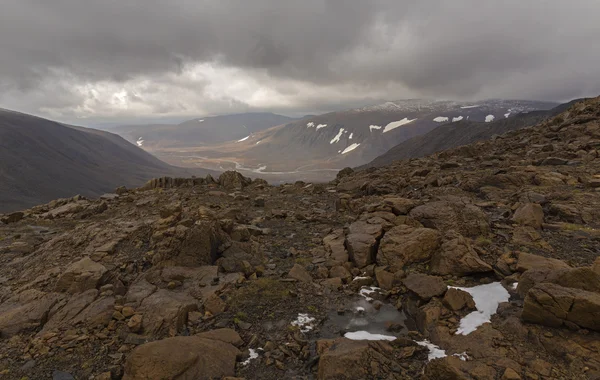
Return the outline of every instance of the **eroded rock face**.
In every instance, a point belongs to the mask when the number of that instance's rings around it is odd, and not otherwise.
[[[386,265],[390,267],[392,272],[402,269],[406,265],[430,259],[433,254],[440,244],[441,240],[441,236],[439,232],[435,230],[427,228],[415,228],[405,225],[401,225],[393,228],[385,234],[380,243],[379,250],[377,254],[377,261],[378,265]]]
[[[144,344],[135,349],[129,357],[125,365],[124,380],[145,379],[174,379],[172,378],[191,380],[206,378],[221,378],[225,376],[234,376],[236,359],[240,352],[233,344],[219,340],[196,336],[180,336]]]

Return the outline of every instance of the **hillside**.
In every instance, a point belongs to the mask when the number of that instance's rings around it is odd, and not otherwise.
[[[259,179],[251,180],[236,172],[225,172],[216,181],[206,178],[153,181],[109,199],[65,199],[0,217],[0,373],[8,379],[163,379],[240,378],[270,380],[297,378],[325,380],[348,379],[441,380],[598,379],[600,370],[600,97],[577,103],[559,115],[531,127],[511,131],[496,138],[381,167],[356,172],[345,168],[330,184],[294,183],[274,187]]]
[[[499,119],[488,123],[469,120],[463,120],[442,125],[423,135],[414,137],[399,144],[367,164],[360,166],[359,169],[384,166],[401,159],[423,157],[441,151],[473,143],[491,138],[495,135],[500,135],[515,130],[540,123],[563,112],[573,104],[582,100],[578,99],[558,106],[549,110],[532,111],[517,114],[512,117]]]
[[[97,130],[68,126],[45,119],[6,110],[0,110],[0,212],[20,209],[46,202],[53,199],[80,194],[86,196],[98,196],[114,190],[117,185],[138,186],[151,178],[167,175],[203,175],[208,171],[181,169],[168,165],[138,147],[134,146],[115,134]]]

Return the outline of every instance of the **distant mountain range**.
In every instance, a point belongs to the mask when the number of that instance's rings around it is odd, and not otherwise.
[[[210,171],[178,168],[165,163],[150,154],[126,141],[120,136],[103,131],[66,125],[26,114],[0,109],[0,212],[4,212],[21,209],[62,197],[67,197],[79,194],[86,196],[98,196],[106,192],[111,192],[118,186],[137,186],[152,178],[168,175],[175,176],[206,175]]]
[[[111,130],[119,134],[128,140],[146,148],[153,149],[207,145],[240,140],[262,130],[275,126],[287,123],[295,119],[271,113],[245,113],[192,119],[178,124],[163,124],[133,125],[116,127]]]
[[[427,156],[434,153],[492,138],[495,135],[500,135],[515,130],[534,125],[563,112],[575,103],[583,99],[578,99],[567,103],[559,105],[549,110],[545,110],[515,113],[514,117],[502,118],[487,123],[470,120],[462,120],[457,122],[444,124],[423,135],[414,137],[399,144],[367,164],[360,166],[359,169],[385,166],[397,160]]]

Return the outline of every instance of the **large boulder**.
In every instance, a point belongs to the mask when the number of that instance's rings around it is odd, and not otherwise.
[[[434,253],[431,262],[431,271],[436,274],[445,275],[453,275],[462,276],[477,273],[483,273],[492,271],[492,267],[479,258],[479,256],[464,237],[455,233],[450,233],[447,240],[442,244],[441,249]]]
[[[375,262],[375,258],[377,253],[377,247],[378,241],[373,235],[361,233],[355,233],[346,236],[345,245],[347,249],[349,259],[359,268],[363,268]]]
[[[344,263],[348,261],[349,256],[346,250],[345,243],[345,238],[344,233],[342,229],[338,229],[323,238],[323,244],[327,253],[331,258],[333,260],[339,263]]]
[[[125,365],[124,380],[143,379],[171,379],[188,380],[221,378],[227,376],[234,376],[236,359],[240,352],[235,346],[230,343],[215,339],[209,339],[198,336],[178,336],[144,344],[138,347],[130,354]]]
[[[571,323],[581,327],[593,330],[600,331],[600,294],[583,290],[565,287],[551,283],[540,283],[529,290],[524,302],[522,317],[524,321],[540,324],[552,327],[559,327],[563,325]]]
[[[103,275],[108,271],[102,264],[100,264],[93,261],[88,257],[86,257],[70,265],[59,278],[55,286],[56,291],[61,292],[67,292],[71,294],[78,293],[97,288]]]
[[[160,289],[143,300],[137,311],[143,314],[143,332],[147,335],[154,335],[160,332],[171,328],[175,331],[181,331],[187,322],[189,312],[198,310],[198,302],[192,297],[184,293],[175,292],[164,289]]]
[[[413,292],[423,300],[428,300],[434,297],[443,295],[447,291],[447,286],[441,277],[433,276],[417,273],[410,273],[403,281],[403,283],[407,289]]]
[[[251,179],[244,176],[238,172],[234,171],[226,171],[219,176],[218,181],[219,185],[223,186],[226,190],[241,190],[245,187],[251,184]]]
[[[427,228],[415,228],[405,225],[401,225],[393,228],[385,234],[380,243],[377,255],[377,264],[383,266],[389,266],[391,273],[401,269],[406,265],[430,259],[433,254],[440,244],[441,236],[439,232],[435,230]]]
[[[23,292],[10,298],[0,305],[0,338],[10,337],[21,332],[38,328],[46,322],[51,308],[56,304],[59,299],[59,294],[50,294],[31,289]]]
[[[542,206],[536,203],[527,203],[520,206],[515,212],[513,216],[513,221],[519,224],[536,228],[541,228],[544,221],[544,212]]]
[[[517,262],[516,267],[517,271],[522,272],[532,269],[547,269],[554,270],[552,269],[570,268],[568,264],[563,261],[557,259],[549,258],[537,255],[524,252],[518,252]]]
[[[486,235],[490,230],[489,218],[480,208],[472,204],[459,202],[443,201],[435,201],[416,207],[410,211],[409,215],[420,222],[426,227],[430,228],[434,228],[442,231],[455,230],[465,236],[474,238],[482,235]]]

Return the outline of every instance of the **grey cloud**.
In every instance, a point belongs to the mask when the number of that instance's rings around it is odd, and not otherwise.
[[[530,0],[526,1],[430,0],[252,0],[157,1],[137,0],[120,1],[42,0],[3,0],[0,13],[0,99],[30,111],[71,105],[73,115],[85,96],[73,88],[86,83],[125,83],[145,78],[151,83],[141,86],[148,93],[129,95],[131,102],[148,102],[148,112],[188,112],[196,100],[203,104],[200,110],[214,113],[257,107],[235,94],[209,95],[210,78],[188,81],[186,67],[197,63],[210,62],[219,67],[240,69],[259,86],[268,87],[287,99],[285,107],[273,100],[273,108],[291,112],[319,110],[326,104],[336,105],[335,96],[349,106],[366,99],[415,97],[462,98],[504,97],[559,100],[600,93],[600,49],[596,48],[600,33],[600,3],[595,0]],[[160,101],[160,91],[182,89],[181,99]],[[52,93],[52,85],[65,94],[44,104],[43,97]],[[96,105],[105,116],[111,113],[111,107]],[[347,92],[350,87],[357,92],[351,96]],[[269,108],[263,100],[259,108]],[[113,111],[121,116],[127,111]]]

